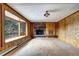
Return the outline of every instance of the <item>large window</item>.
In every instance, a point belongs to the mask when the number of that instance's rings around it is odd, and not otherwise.
[[[21,36],[26,35],[26,22],[23,20],[19,18],[11,13],[7,11],[5,11],[5,38],[6,40],[9,39]]]
[[[5,16],[5,37],[6,39],[18,36],[18,21],[15,20],[9,17]]]
[[[20,22],[20,35],[25,35],[26,33],[26,23],[22,22]]]

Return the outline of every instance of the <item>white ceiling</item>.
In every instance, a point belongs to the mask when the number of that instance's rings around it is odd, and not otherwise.
[[[42,3],[44,4],[40,3],[42,4],[38,3],[34,4],[36,3],[10,3],[8,4],[12,7],[24,16],[29,20],[32,22],[56,22],[62,19],[75,12],[78,10],[79,10],[79,4],[78,3],[74,3],[72,4],[70,3],[71,4],[66,3],[65,4],[63,3],[64,4],[60,3]],[[53,12],[49,12],[50,14],[50,16],[46,17],[44,16],[45,12],[45,11],[49,10],[53,10],[56,9],[60,11]]]

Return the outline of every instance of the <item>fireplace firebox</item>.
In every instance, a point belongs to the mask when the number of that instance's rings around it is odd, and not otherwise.
[[[40,29],[37,29],[36,31],[36,35],[44,35],[44,30]]]

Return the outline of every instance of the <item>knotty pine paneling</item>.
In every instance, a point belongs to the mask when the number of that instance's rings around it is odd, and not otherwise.
[[[59,22],[59,28],[58,33],[59,39],[67,43],[73,45],[71,46],[78,47],[79,49],[79,11],[78,11],[73,14],[67,17],[60,21]]]
[[[46,35],[49,36],[53,36],[51,37],[55,36],[55,23],[51,22],[47,22],[46,25],[46,29],[48,34]],[[50,33],[51,31],[51,35]]]

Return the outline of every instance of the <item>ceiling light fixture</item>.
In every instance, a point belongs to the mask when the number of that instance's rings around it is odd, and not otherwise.
[[[51,10],[47,10],[44,15],[46,17],[47,17],[51,14],[48,12],[57,12],[62,10],[60,9],[55,9]]]
[[[44,16],[47,17],[50,15],[47,10],[46,13],[45,12]]]

